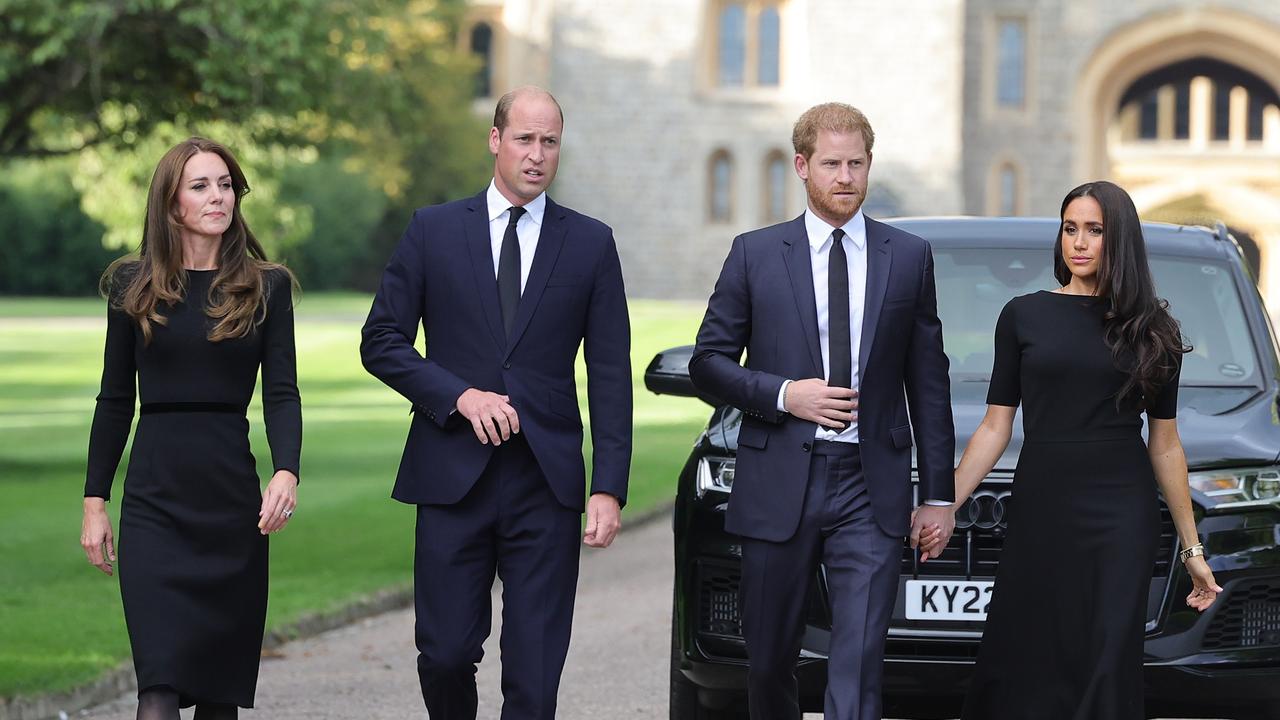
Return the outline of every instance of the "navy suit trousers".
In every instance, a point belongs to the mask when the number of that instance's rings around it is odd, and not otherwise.
[[[740,609],[749,662],[748,679],[749,708],[751,720],[800,720],[795,671],[808,604],[805,591],[821,564],[825,567],[832,617],[825,715],[826,720],[880,720],[883,646],[896,593],[902,538],[885,534],[875,519],[867,491],[859,448],[856,444],[815,441],[800,522],[796,535],[779,543],[743,537]]]
[[[416,637],[419,678],[428,716],[436,720],[475,720],[477,712],[476,667],[483,655],[482,645],[491,630],[491,594],[495,576],[502,580],[502,720],[551,720],[555,715],[559,681],[569,642],[579,564],[580,512],[559,504],[522,434],[496,448],[481,477],[460,502],[447,505],[418,505],[415,562]]]

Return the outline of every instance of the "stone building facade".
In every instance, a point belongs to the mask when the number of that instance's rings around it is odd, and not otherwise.
[[[868,213],[882,218],[894,215],[1055,215],[1065,191],[1087,179],[1110,178],[1129,188],[1144,217],[1183,222],[1225,221],[1245,242],[1273,304],[1280,302],[1280,5],[1272,0],[1134,0],[1119,4],[1100,0],[474,0],[461,37],[486,63],[476,111],[490,113],[495,97],[516,84],[535,83],[553,90],[566,111],[565,147],[553,195],[566,204],[608,221],[616,230],[630,294],[637,297],[705,299],[734,234],[793,217],[804,208],[804,192],[792,169],[791,126],[803,109],[826,100],[843,100],[864,109],[877,132]]]

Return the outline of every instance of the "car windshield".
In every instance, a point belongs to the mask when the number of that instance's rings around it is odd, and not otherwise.
[[[1053,277],[1051,254],[1039,249],[981,248],[934,248],[939,312],[943,323],[945,347],[950,361],[953,382],[988,382],[992,365],[994,325],[1005,303],[1014,296],[1060,287]],[[1229,267],[1220,262],[1196,258],[1151,256],[1150,261],[1159,296],[1169,300],[1171,313],[1180,321],[1183,333],[1195,350],[1184,357],[1180,386],[1239,386],[1259,384],[1256,355],[1239,293]]]

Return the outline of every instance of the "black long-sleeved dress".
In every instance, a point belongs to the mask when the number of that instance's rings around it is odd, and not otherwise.
[[[966,720],[1139,720],[1143,719],[1143,646],[1148,594],[1160,536],[1160,514],[1156,478],[1142,435],[1141,410],[1115,400],[1128,375],[1116,368],[1104,338],[1104,317],[1109,300],[1043,291],[1011,299],[998,319],[988,404],[1023,407],[1025,438],[1015,473],[1012,512],[976,667],[962,717]],[[1144,402],[1148,418],[1173,419],[1177,415],[1177,373],[1161,391]]]
[[[204,313],[215,271],[187,271],[187,300],[162,311],[167,325],[152,324],[152,341],[145,345],[140,327],[123,311],[109,307],[102,383],[91,430],[85,495],[109,498],[114,475],[127,440],[134,413],[135,381],[141,409],[124,486],[119,528],[118,573],[139,690],[164,685],[178,691],[183,707],[199,702],[253,706],[267,602],[268,540],[258,531],[261,486],[249,445],[247,410],[261,366],[264,417],[274,468],[299,472],[301,416],[297,383],[290,278],[282,271],[267,272],[266,319],[246,337],[211,343],[206,337],[214,322]],[[130,269],[117,274],[117,288],[122,288]]]

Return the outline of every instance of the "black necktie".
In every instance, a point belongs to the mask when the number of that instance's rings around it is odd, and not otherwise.
[[[848,264],[847,257],[842,241],[845,236],[844,230],[836,229],[832,233],[833,242],[829,256],[828,281],[828,326],[829,348],[829,386],[851,387],[852,376],[850,304]]]
[[[521,294],[521,264],[519,240],[517,233],[517,223],[526,210],[522,207],[511,207],[509,221],[504,234],[499,256],[497,279],[498,292],[505,334],[509,336],[515,321],[517,309]]]

